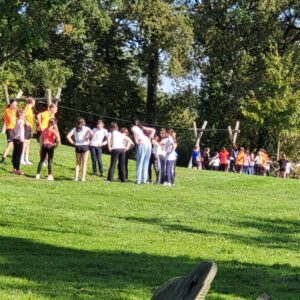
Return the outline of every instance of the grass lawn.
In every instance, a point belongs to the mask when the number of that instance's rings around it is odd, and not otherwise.
[[[170,278],[188,273],[196,263],[205,260],[215,260],[219,269],[207,299],[254,299],[264,291],[279,300],[300,299],[300,181],[244,176],[178,168],[176,187],[166,187],[155,185],[137,185],[133,184],[134,164],[131,165],[131,183],[122,184],[116,183],[107,184],[103,178],[88,175],[87,182],[73,182],[74,152],[73,148],[62,146],[57,149],[54,160],[54,182],[34,179],[38,156],[38,144],[34,141],[31,156],[34,166],[23,168],[27,176],[12,175],[8,172],[12,169],[10,158],[0,169],[0,299],[149,299],[157,287]],[[4,149],[5,139],[1,134],[0,151]],[[108,167],[108,157],[105,157],[105,166]]]

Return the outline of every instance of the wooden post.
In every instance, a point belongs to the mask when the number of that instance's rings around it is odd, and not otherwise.
[[[239,129],[240,123],[241,122],[237,121],[235,127],[233,135],[233,138],[232,143],[235,144],[237,139]]]
[[[7,104],[8,105],[10,100],[9,99],[8,88],[6,84],[2,84],[3,88],[4,97]]]
[[[20,99],[22,97],[23,93],[24,92],[20,90],[16,96],[16,99]]]
[[[207,121],[204,121],[200,131],[197,138],[195,145],[195,146],[199,146],[199,152],[200,150],[200,142],[204,132],[203,130],[205,129],[207,125]],[[191,168],[192,166],[192,156],[191,156],[188,166],[188,168]]]
[[[55,99],[58,103],[61,99],[60,100],[61,96],[62,88],[59,87],[56,94]]]
[[[193,124],[193,128],[195,137],[196,139],[198,135],[196,122],[194,120]]]
[[[47,103],[48,105],[52,104],[52,96],[51,89],[46,89],[46,97],[45,98],[47,99]]]
[[[281,148],[280,139],[280,134],[278,135],[277,150],[277,162],[280,158],[280,146]]]
[[[4,96],[5,101],[8,106],[10,101],[8,91],[8,86],[6,84],[2,84]],[[2,128],[1,133],[5,133],[6,129],[5,123],[4,123]]]
[[[229,137],[232,144],[233,139],[233,135],[231,126],[228,126],[228,129]]]

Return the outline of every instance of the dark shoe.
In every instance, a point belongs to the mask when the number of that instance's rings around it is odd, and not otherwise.
[[[195,267],[187,276],[174,278],[168,281],[159,288],[155,293],[152,298],[152,300],[179,300],[183,299],[188,300],[203,300],[207,294],[210,288],[212,282],[217,272],[217,267],[216,263],[212,262],[204,262]]]
[[[0,164],[6,163],[5,162],[5,158],[3,156],[1,160],[0,159]]]

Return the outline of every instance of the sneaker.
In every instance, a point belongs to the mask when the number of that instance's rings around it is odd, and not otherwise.
[[[84,182],[87,180],[84,178],[82,178],[81,181]]]
[[[78,178],[74,178],[73,181],[78,181]]]
[[[24,172],[20,170],[15,170],[14,174],[15,173],[17,175],[24,175]]]
[[[52,181],[54,181],[54,179],[52,175],[48,175],[47,180]]]
[[[21,162],[21,165],[27,165],[27,162],[25,160],[21,160],[20,164]]]
[[[198,265],[186,276],[179,277],[171,279],[165,283],[157,290],[151,300],[177,299],[191,299],[204,300],[210,288],[212,282],[217,272],[217,267],[216,263],[212,262],[205,262]]]
[[[164,186],[168,186],[168,182],[164,182],[163,185]]]
[[[0,164],[4,164],[5,162],[5,157],[2,157],[1,161],[0,159]]]
[[[39,180],[40,178],[40,174],[36,174],[35,179]]]
[[[33,163],[29,161],[25,161],[27,166],[28,164],[29,166],[33,165]]]

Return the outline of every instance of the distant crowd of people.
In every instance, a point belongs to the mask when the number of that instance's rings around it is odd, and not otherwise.
[[[270,176],[272,169],[278,177],[289,178],[292,172],[296,170],[300,165],[294,164],[287,158],[285,154],[282,154],[279,160],[273,161],[264,149],[259,149],[256,153],[242,147],[238,148],[235,143],[230,151],[229,151],[224,147],[218,152],[211,156],[209,147],[204,149],[203,153],[200,153],[199,146],[194,147],[192,154],[192,167],[199,169],[219,171],[228,172],[232,172],[249,175]]]
[[[152,168],[155,173],[155,183],[168,186],[175,185],[175,169],[177,157],[176,149],[177,147],[176,134],[173,129],[161,130],[156,136],[156,130],[142,125],[137,118],[133,118],[131,128],[132,136],[131,140],[128,128],[119,128],[116,122],[110,123],[109,130],[105,129],[105,123],[99,119],[94,129],[87,127],[84,118],[78,117],[75,126],[66,136],[68,142],[75,147],[75,154],[76,160],[74,181],[86,181],[87,167],[89,152],[92,160],[92,169],[94,175],[104,176],[104,169],[102,161],[103,148],[106,147],[111,155],[111,161],[107,176],[107,182],[113,181],[116,168],[118,168],[118,180],[125,183],[128,179],[128,164],[129,154],[132,149],[136,147],[136,184],[152,183]],[[55,148],[62,142],[56,121],[57,105],[51,104],[44,110],[38,114],[34,114],[35,98],[28,98],[24,109],[18,109],[16,100],[12,99],[4,112],[4,122],[6,130],[7,142],[0,163],[4,163],[9,153],[13,148],[12,161],[13,169],[12,173],[23,176],[24,172],[20,169],[22,165],[32,165],[30,158],[30,142],[34,128],[36,127],[37,137],[40,147],[40,160],[37,167],[36,179],[40,179],[43,165],[47,165],[48,171],[48,180],[53,181],[52,168]]]

